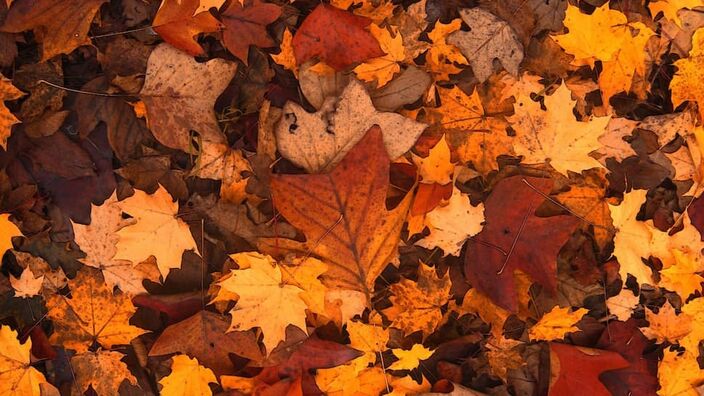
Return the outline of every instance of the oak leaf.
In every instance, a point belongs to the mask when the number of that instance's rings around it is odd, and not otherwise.
[[[202,12],[196,13],[200,6],[199,0],[164,0],[161,5],[152,23],[154,31],[158,33],[166,42],[179,49],[184,51],[190,55],[195,56],[202,55],[204,51],[194,38],[197,34],[208,32],[213,32],[222,29],[223,25],[206,10]]]
[[[460,15],[462,19],[470,28],[469,32],[459,31],[453,33],[447,37],[447,42],[458,47],[469,62],[476,78],[481,82],[486,81],[493,72],[493,62],[497,58],[506,70],[517,77],[519,65],[523,59],[523,48],[513,28],[507,23],[496,16],[480,8],[460,9]]]
[[[298,66],[315,57],[339,71],[353,64],[386,55],[376,39],[366,28],[372,22],[369,18],[358,16],[330,5],[320,4],[306,17],[294,36],[292,43]]]
[[[59,54],[69,53],[79,46],[90,44],[88,33],[92,22],[95,15],[106,0],[69,0],[65,1],[43,0],[18,0],[13,2],[12,6],[6,16],[0,30],[5,32],[18,33],[32,29],[38,41],[42,43],[41,59],[45,61]]]
[[[433,351],[425,347],[421,344],[414,344],[410,350],[396,349],[392,349],[392,353],[400,360],[394,362],[391,366],[387,367],[391,370],[412,370],[418,367],[421,363],[421,361],[430,358],[433,353]]]
[[[12,83],[13,82],[0,74],[0,146],[6,148],[7,140],[11,133],[12,126],[20,122],[2,102],[14,100],[21,98],[25,94],[15,87]]]
[[[373,125],[378,125],[383,133],[383,141],[390,158],[395,159],[409,150],[427,125],[412,120],[396,113],[377,111],[363,85],[355,80],[351,80],[337,101],[332,98],[327,99],[320,110],[315,113],[309,113],[296,103],[288,102],[284,105],[283,116],[275,130],[278,148],[283,156],[312,173],[330,171],[365,135]]]
[[[546,194],[551,191],[552,180],[518,176],[514,176],[498,182],[484,203],[486,221],[483,230],[472,239],[465,260],[465,271],[470,282],[477,290],[491,298],[496,304],[512,312],[518,309],[514,271],[518,269],[549,290],[556,290],[557,282],[557,254],[578,223],[577,219],[567,216],[557,216],[541,218],[534,215],[535,209],[543,201]]]
[[[248,64],[248,52],[251,45],[262,48],[274,47],[275,43],[269,36],[265,27],[278,19],[282,12],[281,7],[271,3],[266,3],[259,0],[252,0],[240,3],[233,2],[221,14],[225,28],[223,32],[223,41],[226,48],[246,65]]]
[[[40,389],[40,385],[47,382],[44,375],[30,364],[30,350],[32,346],[32,340],[27,340],[24,344],[20,344],[17,332],[8,326],[2,325],[0,328],[0,393],[4,395],[13,396],[38,396],[41,394]]]
[[[212,392],[208,384],[211,383],[217,383],[217,379],[211,370],[200,365],[197,359],[182,355],[177,355],[172,358],[171,373],[167,376],[161,379],[159,383],[162,387],[160,394],[164,396],[211,396]]]
[[[629,363],[618,353],[555,343],[550,343],[550,380],[549,396],[558,396],[571,393],[574,389],[578,389],[585,394],[596,396],[610,396],[611,394],[599,379],[601,373],[628,367]]]
[[[218,125],[214,108],[215,101],[235,75],[236,64],[222,59],[214,59],[204,63],[198,63],[190,56],[167,44],[161,44],[154,49],[149,56],[145,80],[140,96],[146,107],[150,130],[158,141],[168,147],[192,153],[192,130],[198,133],[201,147],[209,143],[226,143],[226,139]]]
[[[97,271],[89,269],[82,269],[77,273],[76,277],[68,282],[71,293],[71,298],[58,294],[49,296],[46,300],[48,316],[53,322],[55,331],[49,340],[54,344],[60,344],[66,348],[74,350],[78,353],[86,352],[96,342],[105,348],[110,348],[114,345],[120,345],[129,344],[132,339],[146,332],[146,331],[129,324],[129,320],[136,310],[128,296],[124,294],[113,294],[112,289],[107,286]]]
[[[329,266],[321,278],[324,284],[331,289],[350,290],[363,293],[369,303],[375,281],[395,254],[399,236],[410,202],[407,197],[396,209],[388,211],[384,204],[389,178],[389,157],[382,143],[382,132],[378,126],[374,126],[366,134],[330,173],[315,175],[273,175],[271,187],[274,205],[290,223],[304,232],[307,239],[305,243],[284,240],[262,241],[260,247],[269,251],[284,248],[294,249],[304,254],[317,256]]]
[[[542,109],[540,104],[524,94],[518,96],[514,105],[515,115],[510,117],[509,121],[516,132],[515,153],[524,157],[523,161],[530,164],[548,163],[560,173],[567,175],[567,171],[580,172],[584,170],[602,166],[599,162],[588,154],[602,146],[597,139],[603,134],[611,117],[597,117],[584,122],[577,121],[571,110],[576,102],[572,100],[570,90],[563,84],[551,95],[545,97],[545,106],[547,110]]]
[[[544,314],[536,324],[529,329],[529,336],[531,340],[539,340],[550,341],[563,338],[568,333],[580,330],[575,325],[588,311],[582,307],[570,313],[570,308],[562,308],[556,305],[551,311]]]
[[[71,357],[71,366],[75,376],[75,386],[79,388],[81,393],[88,391],[89,387],[99,395],[118,394],[120,385],[125,379],[133,385],[137,385],[137,380],[130,372],[126,364],[121,361],[124,356],[122,353],[101,350],[96,352],[85,352]]]

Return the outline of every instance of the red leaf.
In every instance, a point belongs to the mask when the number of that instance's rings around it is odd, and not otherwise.
[[[368,18],[355,15],[326,4],[319,4],[304,21],[294,36],[292,43],[297,63],[300,65],[312,58],[317,57],[336,70],[342,70],[355,63],[364,61],[368,59],[385,55],[376,39],[365,29],[372,21]]]
[[[264,3],[258,0],[254,0],[251,4],[249,3],[245,6],[241,5],[238,1],[233,1],[226,11],[222,13],[222,18],[226,28],[223,33],[223,40],[226,48],[234,55],[247,65],[249,47],[252,45],[262,48],[266,48],[275,46],[275,42],[270,38],[266,30],[267,25],[278,19],[282,12],[280,7],[274,4]]]
[[[575,390],[579,390],[579,394],[594,396],[608,396],[612,395],[599,379],[600,375],[604,372],[628,367],[629,363],[619,354],[614,352],[578,347],[564,344],[550,343],[551,365],[551,385],[549,391],[549,396],[558,396],[575,394]]]
[[[451,197],[453,189],[453,183],[448,183],[444,185],[436,183],[429,184],[425,183],[420,183],[411,209],[411,214],[416,216],[431,212],[442,200],[447,200]]]
[[[532,280],[554,292],[557,284],[556,271],[556,260],[558,252],[568,239],[578,222],[576,218],[569,216],[556,216],[544,218],[534,216],[535,209],[545,200],[544,195],[549,193],[553,182],[548,179],[518,176],[514,176],[500,181],[494,188],[485,203],[486,226],[470,243],[465,262],[465,271],[471,284],[481,292],[489,297],[500,306],[514,312],[517,308],[517,302],[514,278],[514,270],[519,269],[530,276]]]

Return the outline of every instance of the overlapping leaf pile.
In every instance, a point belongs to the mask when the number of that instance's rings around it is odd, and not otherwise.
[[[0,229],[0,395],[248,395],[634,395],[696,395],[703,394],[704,276],[704,0],[605,1],[601,0],[329,0],[10,0],[0,3]]]

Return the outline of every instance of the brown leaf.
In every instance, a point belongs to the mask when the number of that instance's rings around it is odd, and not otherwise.
[[[251,45],[262,48],[274,47],[275,43],[269,36],[266,30],[267,26],[279,18],[282,12],[280,7],[274,4],[266,3],[259,0],[252,0],[245,4],[238,1],[233,1],[230,5],[222,14],[223,21],[226,27],[223,33],[223,40],[226,48],[246,65],[248,61],[248,52]]]

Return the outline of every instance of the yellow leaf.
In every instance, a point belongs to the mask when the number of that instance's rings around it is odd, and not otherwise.
[[[411,370],[417,368],[422,360],[428,359],[433,353],[433,351],[425,347],[421,344],[414,344],[410,350],[396,349],[392,349],[392,353],[400,360],[394,362],[391,366],[387,367],[391,370]]]
[[[583,308],[580,308],[570,313],[570,308],[563,308],[556,306],[549,312],[544,314],[536,324],[529,329],[529,339],[536,341],[542,340],[549,341],[565,338],[566,333],[580,330],[574,325],[589,311]]]
[[[701,0],[659,0],[648,3],[648,8],[649,8],[653,17],[656,17],[661,11],[666,19],[674,21],[677,26],[682,27],[682,22],[678,15],[678,11],[682,9],[693,9],[696,7],[700,7],[704,6]]]
[[[0,103],[0,146],[6,148],[7,140],[11,133],[12,126],[20,122],[3,103]],[[24,95],[24,93],[17,89],[12,83],[13,82],[0,74],[0,102],[9,101],[18,99]]]
[[[44,375],[30,365],[31,338],[23,344],[19,343],[17,332],[13,330],[8,326],[4,325],[0,327],[0,394],[10,396],[40,396],[40,384],[47,383]]]
[[[126,364],[120,360],[125,356],[119,352],[101,351],[95,352],[87,352],[73,356],[71,359],[71,366],[75,376],[76,385],[82,392],[87,392],[90,386],[99,395],[113,395],[120,394],[118,390],[123,380],[128,380],[132,385],[137,385],[137,380],[130,372]]]
[[[386,389],[386,382],[385,375],[382,369],[377,367],[366,368],[368,362],[364,356],[343,365],[328,369],[318,369],[315,377],[316,383],[320,389],[328,396],[378,396],[382,391]]]
[[[620,48],[613,56],[611,60],[606,60],[602,62],[603,69],[599,77],[599,85],[602,92],[603,100],[608,103],[609,98],[622,91],[627,92],[635,91],[631,88],[635,77],[638,76],[642,79],[647,76],[646,63],[646,59],[647,53],[645,49],[646,44],[655,33],[643,23],[637,22],[631,24],[630,28],[637,33],[626,36]],[[646,94],[645,89],[635,90],[637,97],[644,98]]]
[[[387,395],[391,396],[405,396],[425,394],[431,390],[431,383],[423,376],[420,384],[408,374],[407,376],[399,378],[394,378],[390,383],[393,391]]]
[[[563,84],[551,95],[545,97],[545,106],[548,110],[542,110],[540,103],[534,101],[529,96],[521,95],[517,98],[514,106],[515,114],[508,119],[516,132],[515,153],[524,157],[523,162],[530,164],[537,164],[548,163],[560,173],[567,175],[567,171],[580,172],[589,168],[601,167],[600,163],[589,155],[593,151],[597,150],[601,145],[597,139],[604,133],[610,117],[603,117],[593,118],[585,122],[581,122],[576,120],[572,110],[576,102],[572,100],[570,90]]]
[[[455,166],[451,161],[451,156],[450,149],[446,141],[445,135],[430,150],[429,155],[425,158],[412,154],[413,161],[418,168],[418,172],[421,177],[421,181],[425,183],[436,183],[444,185],[452,181],[452,176],[454,172]]]
[[[129,324],[129,320],[136,310],[128,296],[124,294],[113,294],[112,289],[108,287],[97,271],[85,267],[79,271],[74,279],[68,281],[71,292],[71,298],[58,294],[49,296],[46,303],[49,318],[54,322],[54,332],[49,340],[54,344],[59,344],[68,349],[73,349],[78,353],[87,352],[92,343],[97,342],[105,348],[110,348],[114,345],[127,345],[133,339],[146,331]]]
[[[691,332],[692,328],[692,318],[685,314],[676,315],[674,308],[667,300],[656,314],[649,310],[646,310],[646,318],[650,324],[648,327],[641,328],[641,332],[648,338],[655,339],[658,343],[662,343],[666,341],[676,342]]]
[[[219,282],[222,292],[233,293],[238,296],[237,305],[229,312],[232,316],[232,323],[228,331],[239,330],[246,330],[256,327],[261,328],[263,335],[263,341],[268,354],[282,341],[286,339],[286,328],[290,325],[296,326],[305,332],[306,328],[305,319],[307,306],[301,295],[304,291],[303,287],[296,286],[298,279],[292,284],[287,284],[283,279],[281,267],[269,256],[254,252],[233,254],[231,259],[247,269],[232,270],[230,276]],[[273,313],[273,315],[262,315],[263,312]],[[316,277],[310,281],[320,282]]]
[[[209,396],[213,394],[209,387],[208,383],[218,383],[213,371],[198,364],[198,360],[184,355],[176,355],[173,358],[170,374],[159,381],[162,386],[160,395],[165,396]]]
[[[672,250],[676,263],[660,271],[661,279],[659,285],[667,289],[678,293],[684,301],[694,292],[701,290],[701,283],[704,282],[704,278],[698,274],[704,270],[700,262],[697,262],[691,257],[678,250]]]
[[[400,282],[390,285],[390,289],[393,294],[390,299],[395,309],[391,312],[395,312],[392,322],[392,326],[402,330],[408,335],[416,331],[422,331],[424,339],[435,330],[442,319],[441,307],[449,301],[451,283],[448,273],[441,278],[436,275],[436,269],[420,263],[418,270],[418,281],[403,278]]]
[[[151,256],[155,257],[161,274],[165,279],[171,269],[181,267],[181,258],[184,251],[198,249],[186,223],[178,217],[178,203],[173,201],[171,195],[160,185],[158,189],[152,196],[136,189],[134,195],[118,203],[120,209],[134,218],[135,223],[120,229],[117,233],[119,238],[115,260],[127,260],[135,264],[146,260]]]
[[[694,388],[704,383],[704,370],[700,369],[697,359],[695,354],[689,352],[679,355],[677,351],[673,351],[666,349],[663,353],[663,358],[660,362],[658,368],[658,377],[660,384],[660,389],[656,392],[661,396],[697,396],[701,394]]]
[[[685,101],[692,101],[697,102],[699,108],[700,122],[704,117],[704,85],[700,82],[704,80],[704,28],[699,28],[692,37],[692,48],[689,54],[688,58],[680,59],[673,63],[677,70],[671,81],[670,86],[673,106],[678,106]]]
[[[455,19],[448,24],[444,24],[438,21],[432,31],[427,34],[433,44],[427,52],[426,57],[426,66],[429,72],[435,75],[435,81],[444,81],[448,80],[450,74],[457,74],[463,70],[454,64],[468,65],[468,61],[456,46],[447,43],[446,39],[449,34],[460,29],[461,23],[461,19]]]
[[[645,201],[647,190],[634,190],[628,193],[624,194],[624,198],[620,205],[609,205],[613,224],[617,231],[614,240],[614,250],[613,254],[618,260],[620,266],[619,271],[622,279],[627,279],[628,274],[632,274],[641,285],[645,283],[653,285],[652,272],[649,267],[644,264],[641,258],[648,258],[651,254],[650,246],[652,237],[652,233],[645,223],[636,219],[642,205]]]
[[[38,295],[42,287],[44,280],[44,276],[35,277],[31,269],[25,268],[20,277],[21,278],[16,278],[10,274],[10,282],[15,292],[15,297],[24,297],[29,298]]]
[[[275,54],[271,55],[273,60],[278,64],[287,69],[293,72],[293,74],[298,78],[298,68],[293,49],[292,43],[293,35],[287,27],[283,34],[282,41],[280,47],[281,50],[279,54]]]
[[[12,238],[18,236],[22,236],[22,234],[16,225],[9,220],[10,214],[0,214],[0,255],[4,254],[8,249],[12,249]]]
[[[365,62],[356,67],[354,71],[359,79],[369,82],[376,81],[376,87],[381,87],[387,84],[400,69],[399,62],[404,62],[405,56],[402,35],[395,29],[380,28],[375,23],[370,26],[370,32],[378,41],[381,48],[386,54],[385,56],[372,59]]]

